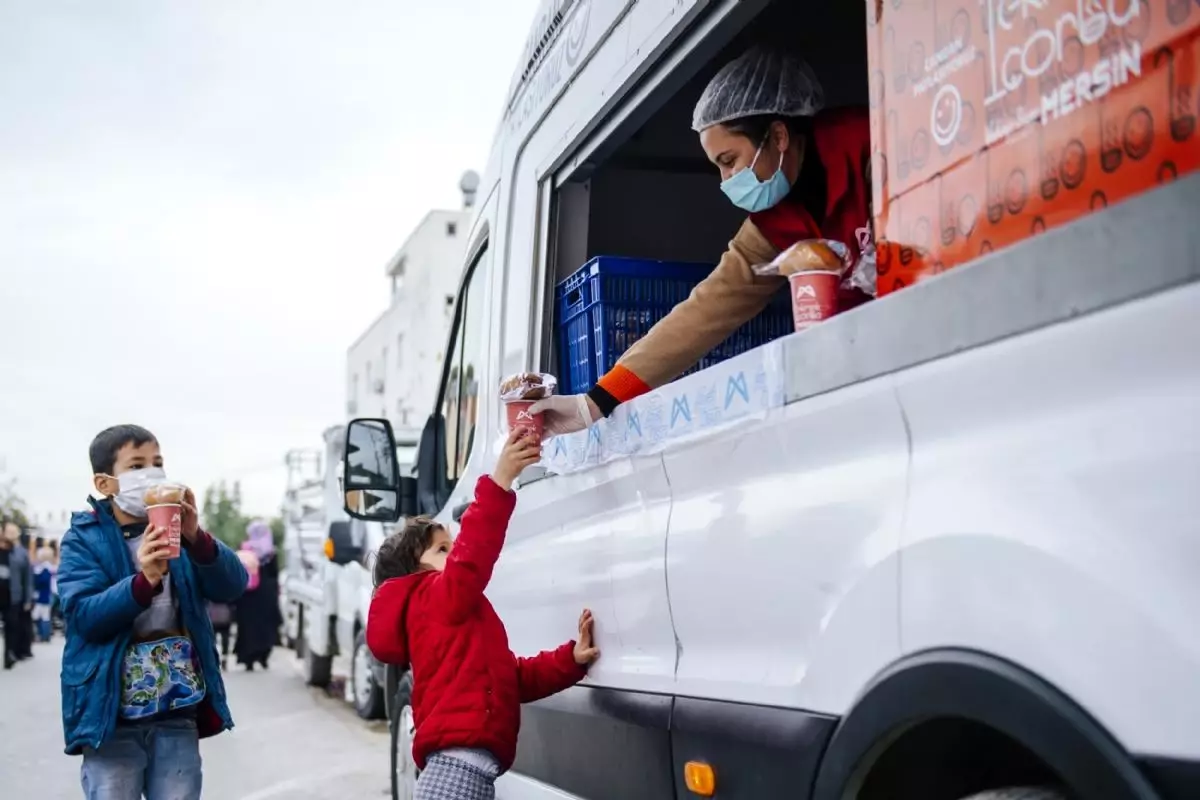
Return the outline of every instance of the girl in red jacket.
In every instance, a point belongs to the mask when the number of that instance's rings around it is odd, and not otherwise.
[[[510,486],[523,469],[541,460],[541,442],[515,431],[506,442],[493,476],[478,480],[474,502],[464,515],[458,537],[453,541],[445,528],[428,518],[416,518],[380,546],[374,572],[376,589],[369,613],[366,642],[376,658],[387,664],[411,665],[414,686],[412,700],[416,732],[412,755],[421,772],[416,789],[415,800],[494,800],[494,780],[513,765],[522,703],[539,700],[577,684],[600,653],[593,643],[592,613],[585,609],[579,621],[579,639],[531,658],[518,658],[510,651],[504,625],[483,593],[500,553],[516,500]]]

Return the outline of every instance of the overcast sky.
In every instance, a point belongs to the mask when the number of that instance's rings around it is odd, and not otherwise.
[[[241,479],[249,512],[269,514],[277,511],[285,483],[280,465],[287,448],[319,445],[322,428],[343,420],[345,350],[384,308],[389,294],[383,265],[431,207],[459,207],[458,178],[467,167],[482,171],[508,84],[536,7],[536,0],[356,0],[352,3],[308,0],[0,0],[0,478],[18,476],[18,490],[40,519],[83,506],[91,483],[86,448],[99,429],[124,421],[146,425],[161,438],[169,475],[201,488],[222,478]]]

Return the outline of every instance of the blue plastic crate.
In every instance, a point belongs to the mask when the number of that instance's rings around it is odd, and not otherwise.
[[[557,286],[561,391],[574,394],[586,392],[615,365],[620,356],[678,304],[687,298],[693,288],[712,272],[714,265],[655,261],[601,256],[593,259]],[[783,287],[766,310],[742,327],[706,356],[692,371],[704,368],[793,332],[794,328],[789,293]]]

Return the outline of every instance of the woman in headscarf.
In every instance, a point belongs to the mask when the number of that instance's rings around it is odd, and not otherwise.
[[[571,433],[586,428],[619,406],[676,378],[763,309],[786,281],[779,276],[756,276],[753,266],[767,263],[800,240],[824,238],[845,243],[857,259],[862,233],[870,230],[870,139],[868,111],[863,107],[824,110],[824,92],[808,64],[796,55],[757,47],[728,64],[711,80],[694,109],[693,127],[708,158],[720,172],[722,192],[749,215],[712,274],[620,358],[616,366],[585,395],[550,397],[531,409],[543,413],[547,435]],[[862,302],[868,297],[851,290],[839,298],[842,310]]]
[[[241,548],[250,556],[246,561],[257,562],[257,586],[252,578],[244,594],[237,602],[235,610],[237,637],[234,650],[237,661],[252,672],[256,663],[267,669],[270,654],[276,642],[282,620],[279,604],[278,567],[271,529],[266,522],[257,519],[248,526],[246,539]]]

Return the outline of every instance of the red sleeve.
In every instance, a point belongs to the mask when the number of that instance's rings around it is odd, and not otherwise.
[[[131,591],[134,598],[141,606],[148,608],[151,604],[154,597],[162,592],[164,584],[160,581],[158,585],[152,585],[149,580],[143,573],[139,572],[135,576],[131,584]]]
[[[489,582],[503,546],[508,525],[515,507],[516,497],[513,492],[502,489],[487,475],[477,481],[474,501],[463,516],[460,530],[442,573],[434,578],[435,584],[430,588],[436,597],[437,606],[444,609],[452,623],[457,623],[470,614],[477,604]]]
[[[573,653],[576,641],[570,641],[554,650],[543,652],[531,658],[517,657],[520,702],[525,703],[537,701],[562,691],[575,685],[586,676],[586,667],[576,664]]]
[[[184,548],[193,562],[203,566],[213,563],[217,556],[217,550],[216,543],[212,536],[202,529],[198,529],[195,540],[189,543],[185,537],[182,542]]]

